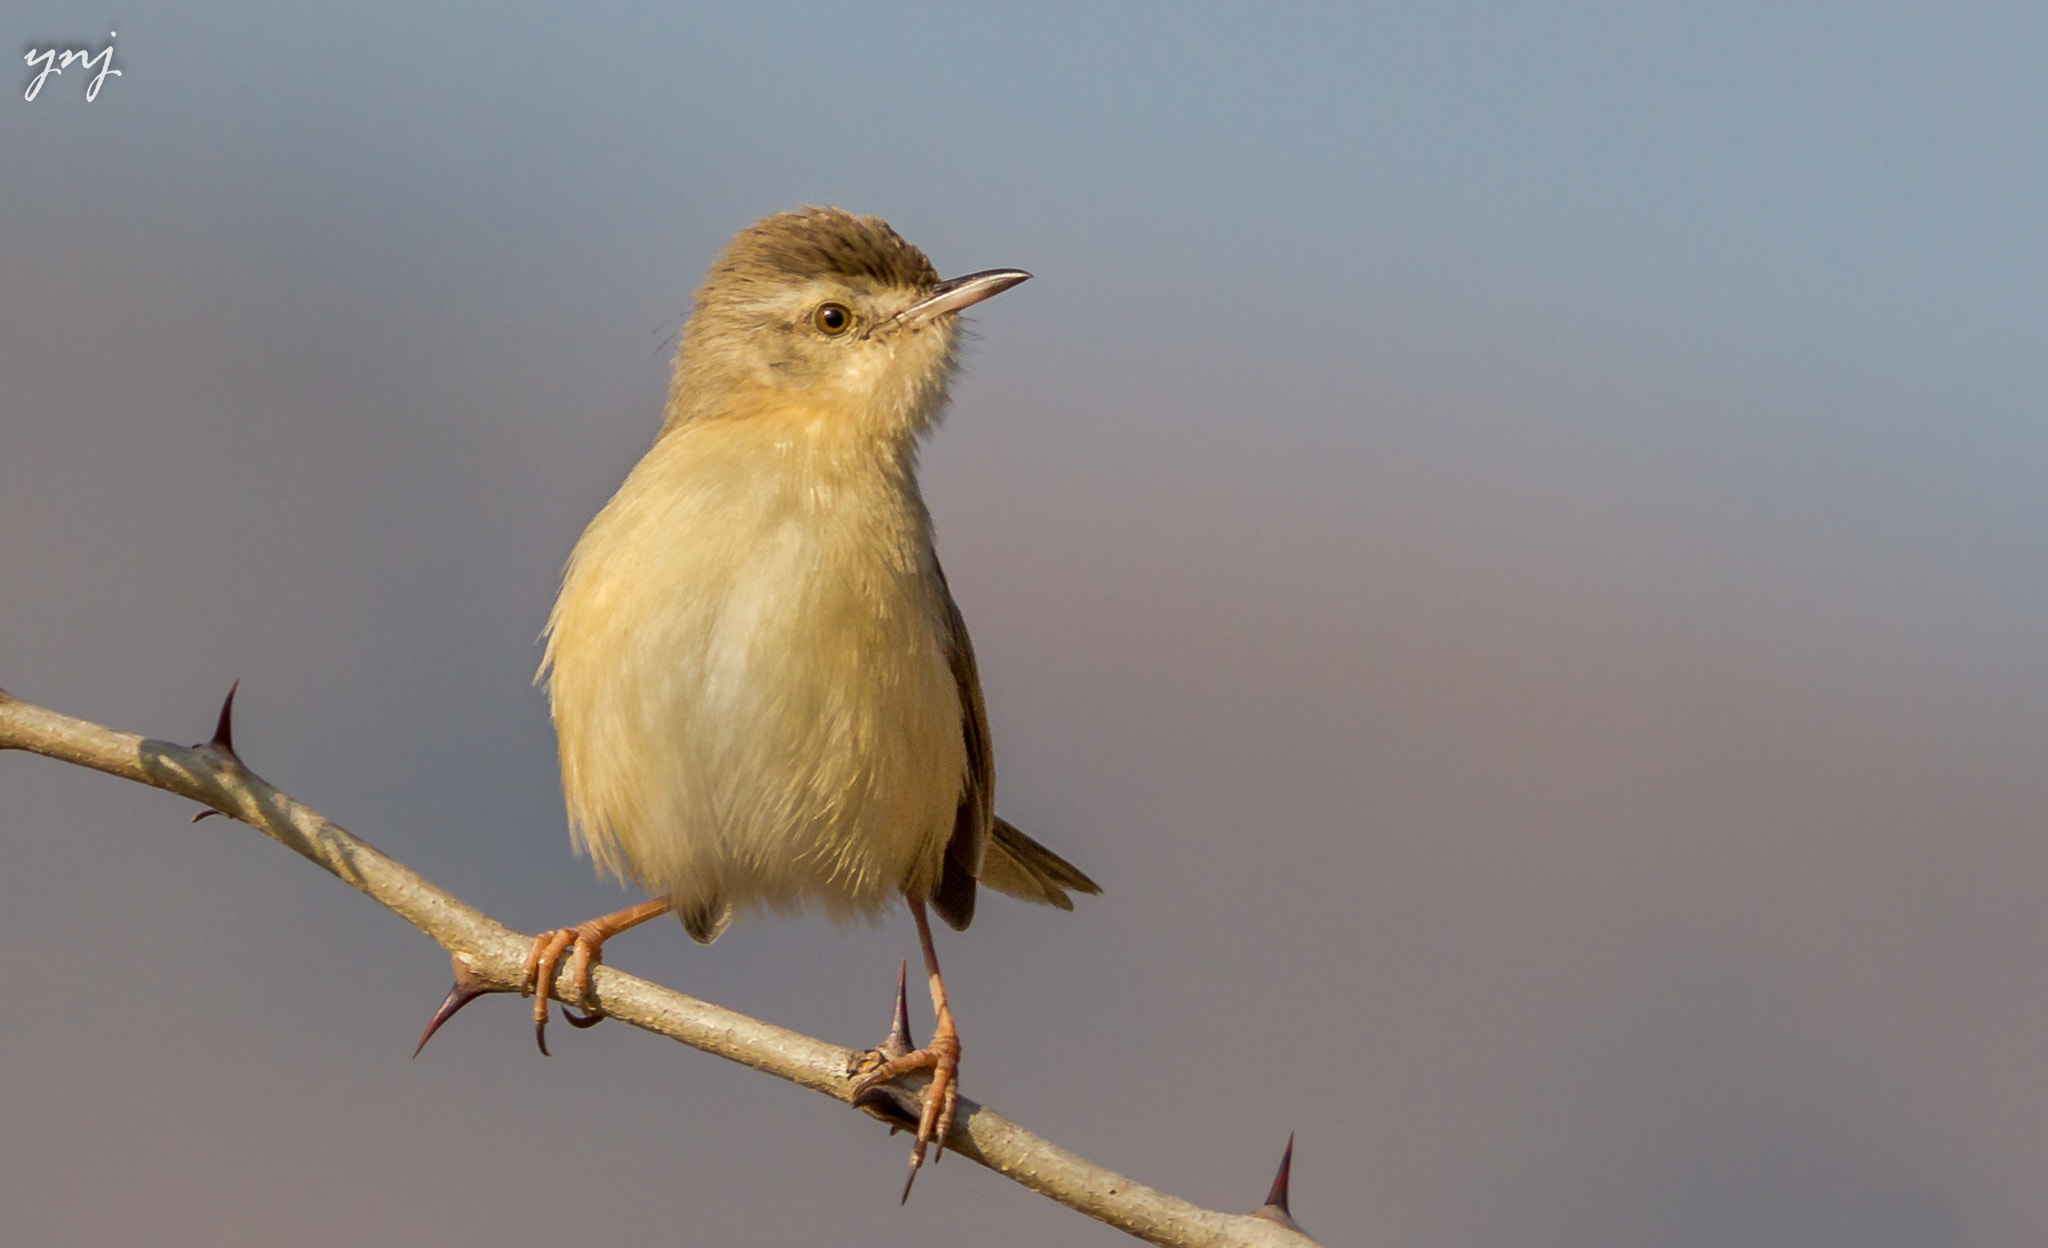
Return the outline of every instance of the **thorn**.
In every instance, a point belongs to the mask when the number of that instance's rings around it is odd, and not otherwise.
[[[851,1102],[853,1107],[873,1111],[889,1122],[891,1137],[901,1130],[917,1128],[921,1120],[922,1104],[919,1096],[892,1083],[873,1086],[859,1092]],[[907,960],[899,963],[899,974],[891,1028],[886,1038],[872,1052],[878,1064],[906,1055],[916,1049],[909,1030],[907,996]]]
[[[471,1002],[491,990],[466,988],[458,981],[452,988],[423,1031],[412,1056],[416,1059],[427,1043],[443,1024]]]
[[[1266,1200],[1266,1204],[1277,1207],[1284,1212],[1291,1212],[1289,1205],[1289,1190],[1291,1171],[1291,1160],[1295,1134],[1291,1132],[1282,1159]]]
[[[482,995],[510,990],[486,985],[460,958],[452,958],[456,982],[422,1033],[413,1055],[415,1059],[440,1027],[470,1003]]]
[[[211,748],[239,761],[232,741],[232,711],[239,684],[239,679],[233,682],[221,708],[214,735],[205,745],[196,748]]]
[[[1292,1152],[1294,1144],[1294,1134],[1290,1133],[1289,1139],[1275,1177],[1264,1205],[1253,1212],[1250,1216],[1270,1221],[1302,1234],[1307,1234],[1291,1216],[1289,1197]]]
[[[906,990],[907,976],[907,959],[899,962],[899,973],[891,1028],[887,1036],[877,1050],[887,1061],[904,1056],[915,1050],[915,1045],[910,1033]]]
[[[195,813],[191,818],[190,822],[195,824],[208,817],[219,815],[221,812],[211,808],[206,808]]]

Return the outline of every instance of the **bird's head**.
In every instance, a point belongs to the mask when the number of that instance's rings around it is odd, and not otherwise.
[[[1022,270],[989,270],[942,282],[925,254],[876,217],[857,217],[834,208],[810,207],[765,218],[737,234],[710,268],[682,337],[670,399],[670,422],[722,417],[745,419],[749,413],[793,402],[878,437],[911,438],[927,429],[939,414],[957,357],[959,311],[1029,278]]]

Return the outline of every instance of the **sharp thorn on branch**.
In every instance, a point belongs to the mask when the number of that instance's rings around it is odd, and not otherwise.
[[[890,1060],[907,1055],[916,1048],[910,1032],[906,989],[907,979],[907,959],[899,963],[899,973],[896,990],[891,1028],[887,1036],[877,1050],[885,1059]]]
[[[1286,1212],[1291,1212],[1289,1202],[1289,1192],[1291,1173],[1291,1160],[1295,1136],[1291,1132],[1274,1180],[1271,1186],[1265,1203]]]
[[[1292,1217],[1290,1206],[1290,1191],[1291,1161],[1295,1135],[1291,1133],[1264,1205],[1253,1212],[1251,1216],[1270,1221],[1305,1235],[1306,1233]]]
[[[851,1101],[853,1107],[872,1111],[889,1123],[891,1137],[904,1129],[914,1129],[921,1121],[922,1103],[918,1095],[892,1083],[872,1086],[857,1093]],[[909,1029],[907,994],[907,961],[899,962],[899,973],[890,1031],[883,1041],[865,1058],[880,1064],[907,1055],[916,1048]]]
[[[510,990],[485,984],[460,958],[456,958],[452,961],[456,981],[422,1033],[412,1057],[416,1058],[440,1027],[470,1003],[482,995]]]
[[[222,705],[213,737],[200,748],[210,748],[240,762],[233,743],[232,730],[232,711],[239,684],[238,678],[231,685]]]
[[[262,800],[237,804],[247,822],[356,887],[447,948],[472,950],[454,959],[454,983],[416,1043],[415,1057],[448,1021],[477,997],[495,992],[520,993],[518,963],[499,951],[510,939],[505,928],[281,793],[265,790]],[[220,795],[207,783],[232,757],[232,704],[238,683],[224,700],[214,740],[193,748],[205,756],[195,760],[186,751],[37,707],[0,692],[0,751],[24,750],[158,788],[205,805]],[[621,976],[618,1003],[638,1027],[739,1062],[781,1079],[837,1097],[854,1097],[857,1055],[831,1044],[799,1035],[765,1036],[755,1020]],[[1121,1192],[1111,1186],[1119,1177],[991,1114],[991,1128],[968,1156],[988,1168],[1106,1224],[1144,1234],[1149,1226],[1188,1224],[1212,1213],[1163,1193]],[[1297,1231],[1287,1204],[1292,1138],[1267,1206],[1258,1212],[1264,1219]],[[893,1104],[889,1092],[902,1092],[908,1110],[867,1109],[883,1122],[916,1124],[920,1099],[899,1088],[881,1087],[862,1094]],[[897,1019],[904,1032],[902,1047],[914,1051],[907,1037],[907,965],[899,968]],[[233,812],[208,808],[194,816],[199,819]],[[914,1189],[914,1169],[903,1186],[903,1199]],[[916,1084],[930,1079],[920,1072],[906,1077]]]

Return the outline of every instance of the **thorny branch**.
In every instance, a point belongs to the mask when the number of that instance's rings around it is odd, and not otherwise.
[[[232,746],[230,691],[213,740],[191,748],[124,733],[32,705],[0,691],[0,750],[20,749],[166,790],[254,827],[398,914],[450,952],[460,989],[517,992],[531,939],[456,898],[264,781],[246,767]],[[1239,1246],[1298,1248],[1313,1244],[1293,1222],[1287,1208],[1287,1162],[1283,1163],[1266,1205],[1252,1215],[1234,1215],[1208,1210],[1130,1180],[1076,1156],[964,1097],[946,1148],[1067,1206],[1153,1244],[1176,1248]],[[599,964],[593,971],[593,991],[607,1016],[798,1084],[850,1104],[856,1080],[851,1074],[861,1054],[744,1016]],[[567,963],[547,989],[556,1000],[575,1001]]]

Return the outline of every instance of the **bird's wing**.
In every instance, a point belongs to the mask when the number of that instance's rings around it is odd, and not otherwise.
[[[1074,908],[1068,890],[1091,894],[1100,893],[1099,886],[1075,866],[993,813],[994,768],[992,746],[978,672],[965,622],[940,572],[939,579],[948,616],[948,653],[960,699],[967,760],[954,831],[946,849],[940,880],[932,898],[932,906],[954,930],[964,930],[973,918],[977,881],[1010,896],[1067,910]]]
[[[993,809],[994,763],[986,713],[974,655],[965,622],[941,571],[937,572],[947,617],[947,652],[961,707],[966,759],[954,830],[946,848],[940,878],[931,900],[934,909],[954,930],[964,930],[973,918],[977,885],[995,819]]]

